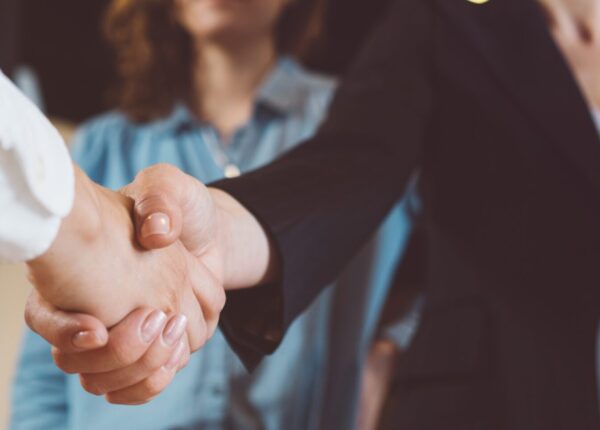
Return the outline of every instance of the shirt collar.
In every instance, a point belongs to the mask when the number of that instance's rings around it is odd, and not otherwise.
[[[296,61],[289,57],[281,57],[273,69],[267,76],[257,93],[256,102],[256,106],[266,106],[273,109],[280,114],[286,114],[293,113],[303,107],[305,103],[306,91],[306,82],[303,69]]]
[[[194,116],[184,102],[177,102],[169,115],[161,120],[155,122],[151,126],[161,130],[172,130],[176,132],[182,131],[194,125],[197,121]]]
[[[303,77],[304,70],[296,61],[289,57],[282,57],[277,62],[275,66],[269,73],[260,87],[256,97],[256,109],[266,108],[275,113],[283,115],[294,113],[305,105],[306,83]],[[155,127],[162,129],[182,130],[199,123],[184,102],[178,102],[167,117],[155,123]]]

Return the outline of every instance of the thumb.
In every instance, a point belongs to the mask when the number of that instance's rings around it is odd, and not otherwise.
[[[166,247],[177,241],[180,237],[182,229],[182,204],[179,200],[181,195],[178,184],[180,182],[179,175],[184,175],[179,170],[169,165],[159,164],[146,169],[140,172],[132,183],[121,189],[121,193],[131,198],[134,202],[133,215],[136,231],[137,240],[141,246],[147,249],[157,249]]]
[[[145,249],[155,249],[167,247],[177,241],[180,237],[182,230],[182,221],[181,208],[177,201],[160,189],[155,189],[143,195],[135,202],[134,209],[134,220],[136,227],[136,232],[138,241]]]
[[[25,319],[30,329],[39,335],[55,347],[66,353],[71,353],[96,349],[105,345],[108,340],[108,332],[101,321],[89,315],[61,311],[42,298],[36,289],[33,289],[26,304],[25,313]]]
[[[154,249],[166,247],[179,240],[192,252],[205,244],[206,226],[202,221],[210,218],[211,206],[209,196],[203,184],[173,166],[165,164],[158,164],[140,172],[132,183],[121,191],[134,200],[134,219],[138,241],[145,249]]]

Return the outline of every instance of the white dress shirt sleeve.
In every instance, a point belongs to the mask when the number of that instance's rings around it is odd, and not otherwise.
[[[30,260],[42,254],[50,247],[58,232],[62,219],[70,212],[74,197],[74,173],[72,163],[63,139],[49,121],[12,83],[0,70],[0,262],[14,262]]]

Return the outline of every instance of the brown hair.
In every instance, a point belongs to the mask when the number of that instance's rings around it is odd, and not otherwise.
[[[113,0],[106,14],[104,25],[105,36],[115,49],[118,76],[120,80],[117,98],[119,107],[134,121],[145,122],[159,118],[169,113],[177,101],[182,99],[190,89],[193,56],[191,38],[178,23],[175,17],[174,0]],[[278,23],[275,36],[279,53],[290,54],[300,58],[308,52],[321,35],[325,10],[325,0],[294,0],[286,9]]]

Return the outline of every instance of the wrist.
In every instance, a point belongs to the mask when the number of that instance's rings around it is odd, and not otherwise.
[[[89,178],[75,165],[73,165],[75,176],[75,189],[73,206],[69,214],[62,220],[59,231],[49,249],[44,253],[38,257],[27,262],[28,267],[33,270],[51,268],[60,259],[64,259],[74,247],[68,245],[73,242],[90,245],[100,237],[101,225],[101,219],[99,213],[100,206],[98,198]],[[71,257],[76,258],[75,252]]]
[[[233,197],[224,191],[212,188],[208,188],[215,206],[218,237],[216,241],[223,260],[223,281],[226,289],[236,289],[250,287],[271,281],[276,278],[277,270],[277,264],[273,257],[274,253],[268,235],[256,218],[241,204]]]
[[[119,196],[94,184],[81,170],[75,167],[76,186],[74,204],[72,210],[62,223],[57,237],[47,252],[28,263],[29,275],[33,284],[44,299],[61,310],[87,313],[95,316],[108,325],[114,324],[123,317],[140,301],[141,292],[128,288],[126,280],[119,290],[119,301],[112,303],[110,292],[98,290],[108,283],[101,281],[109,275],[98,268],[108,261],[116,273],[123,273],[123,266],[134,273],[137,269],[128,254],[122,251],[131,248],[133,233],[130,210],[131,206],[125,197]],[[93,285],[88,279],[98,279]]]

